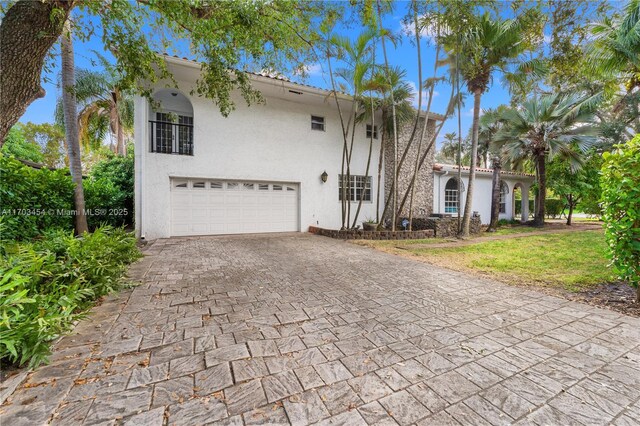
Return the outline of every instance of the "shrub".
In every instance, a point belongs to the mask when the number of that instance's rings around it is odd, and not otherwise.
[[[135,238],[121,229],[105,227],[97,229],[91,234],[85,234],[80,238],[74,238],[72,232],[58,231],[46,232],[41,240],[34,242],[3,242],[4,252],[0,257],[0,326],[0,360],[33,367],[46,360],[51,341],[71,328],[72,324],[95,300],[119,287],[127,265],[140,256],[135,244]]]
[[[91,229],[95,228],[101,224],[106,224],[116,226],[127,224],[127,218],[128,210],[124,207],[126,195],[111,181],[106,178],[95,179],[90,178],[83,181],[86,211],[90,213],[87,216],[88,224]]]
[[[609,246],[612,263],[619,277],[638,289],[638,301],[640,302],[640,157],[640,134],[624,145],[616,145],[617,149],[610,153],[604,152],[603,157],[602,176],[601,181],[602,195],[603,219],[605,223],[605,235]]]
[[[16,240],[32,238],[40,234],[46,229],[56,228],[73,229],[73,216],[61,212],[73,210],[73,197],[74,185],[66,170],[35,169],[25,165],[16,159],[0,154],[0,205],[2,210],[3,238]]]
[[[127,155],[124,157],[111,154],[109,158],[98,163],[93,167],[90,173],[91,178],[97,180],[107,180],[113,183],[114,187],[120,191],[121,195],[118,199],[120,200],[118,205],[110,205],[111,208],[122,210],[126,208],[127,214],[121,218],[122,222],[116,222],[129,225],[133,223],[134,193],[134,166],[133,147],[129,147]]]
[[[555,218],[560,216],[564,208],[565,204],[563,200],[550,198],[545,200],[545,210],[547,217]]]

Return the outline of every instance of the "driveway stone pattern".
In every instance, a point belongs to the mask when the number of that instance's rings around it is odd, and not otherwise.
[[[49,365],[38,368],[0,409],[3,425],[76,424],[173,425],[242,424],[401,425],[513,424],[524,425],[634,425],[640,420],[640,320],[535,292],[507,286],[324,237],[293,235],[184,238],[155,241],[146,251],[146,257],[130,271],[142,284],[108,299],[56,346]]]

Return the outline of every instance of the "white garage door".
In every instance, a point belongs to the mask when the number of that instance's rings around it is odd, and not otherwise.
[[[298,231],[298,210],[299,188],[297,184],[290,183],[268,182],[231,181],[196,179],[183,179],[173,178],[171,182],[171,220],[172,236],[201,235]]]

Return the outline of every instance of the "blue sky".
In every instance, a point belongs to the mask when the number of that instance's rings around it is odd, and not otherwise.
[[[402,35],[399,42],[395,47],[388,42],[387,49],[390,65],[397,65],[407,70],[407,78],[417,89],[418,83],[418,68],[416,58],[416,48],[412,43],[413,36],[407,35],[403,29],[402,18],[406,13],[410,2],[396,2],[394,12],[387,15],[384,21],[384,26],[389,30]],[[52,122],[56,99],[59,93],[56,83],[59,69],[59,56],[55,56],[53,69],[42,84],[46,91],[46,96],[33,102],[19,121],[24,122],[31,121],[37,123]],[[75,40],[75,53],[76,67],[85,68],[95,68],[93,51],[98,51],[108,58],[113,59],[109,52],[105,52],[101,40],[97,35],[86,41]],[[495,76],[490,90],[483,96],[482,103],[483,109],[495,107],[501,104],[509,102],[509,95],[507,90],[501,85],[499,76]],[[309,64],[309,76],[305,82],[312,85],[326,88],[330,87],[328,76],[323,71],[327,66],[322,63]],[[427,37],[422,39],[422,50],[423,62],[422,66],[423,78],[429,78],[433,71],[435,48],[428,42]],[[431,108],[433,112],[443,113],[446,107],[451,88],[446,84],[441,84],[434,90],[436,91]],[[472,122],[472,102],[469,97],[462,111],[462,132],[465,136]],[[444,133],[457,131],[457,122],[456,118],[451,118],[445,125],[437,142],[441,142]],[[357,28],[343,28],[340,32],[355,38],[361,30]],[[376,55],[382,61],[382,55],[381,51]],[[423,109],[426,104],[426,95],[423,99]],[[182,52],[185,56],[189,56],[188,52]]]

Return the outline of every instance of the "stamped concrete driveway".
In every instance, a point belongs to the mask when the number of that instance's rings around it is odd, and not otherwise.
[[[437,425],[456,424],[637,425],[640,417],[640,320],[531,291],[514,288],[324,237],[297,235],[173,239],[156,241],[132,272],[142,284],[106,301],[57,346],[50,365],[39,368],[2,408],[2,425],[74,424],[189,425],[218,424],[412,424]]]

